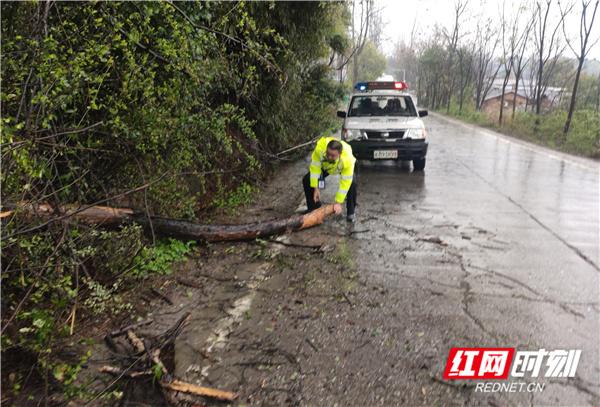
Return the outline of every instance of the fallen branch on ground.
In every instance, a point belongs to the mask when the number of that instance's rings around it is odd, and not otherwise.
[[[177,393],[184,393],[196,396],[208,397],[226,401],[232,401],[236,399],[238,395],[233,392],[216,389],[208,387],[200,386],[173,378],[160,357],[162,348],[168,343],[172,342],[189,319],[191,313],[186,313],[177,321],[175,325],[151,341],[144,342],[132,329],[116,331],[117,336],[121,336],[125,335],[132,348],[134,355],[141,355],[134,364],[124,369],[114,366],[106,365],[99,368],[99,372],[113,375],[119,377],[125,377],[131,379],[138,379],[150,376],[156,377],[157,370],[160,370],[160,379],[159,383],[164,390],[171,392],[174,400]],[[108,334],[107,337],[113,337],[113,334]],[[137,364],[138,369],[135,369]]]
[[[66,206],[56,209],[46,204],[39,205],[21,205],[20,209],[24,210],[31,216],[37,216],[48,217],[57,216],[61,219],[75,220],[89,224],[96,224],[104,226],[112,226],[124,223],[138,223],[149,229],[151,223],[154,233],[165,236],[183,239],[210,241],[226,241],[247,240],[296,231],[312,227],[323,223],[326,217],[334,213],[333,205],[326,205],[305,215],[296,215],[288,218],[271,220],[235,225],[214,225],[200,224],[182,220],[153,216],[149,217],[145,214],[137,213],[127,208],[116,208],[104,206],[94,206],[84,209],[78,206]],[[0,212],[0,219],[11,215],[14,211]]]
[[[183,392],[200,396],[204,396],[219,399],[219,400],[232,401],[237,398],[237,394],[232,392],[220,390],[202,386],[195,385],[177,380],[172,381],[167,383],[161,382],[161,387],[174,391]]]

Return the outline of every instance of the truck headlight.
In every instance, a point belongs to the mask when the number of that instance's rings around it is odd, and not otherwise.
[[[360,130],[356,129],[344,129],[342,133],[342,139],[349,141],[362,138],[362,133]]]
[[[420,128],[422,129],[409,129],[406,134],[405,138],[416,139],[425,139],[427,135],[426,129],[424,128]]]

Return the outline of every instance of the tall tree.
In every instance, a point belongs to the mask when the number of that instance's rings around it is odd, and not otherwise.
[[[533,18],[531,15],[529,20],[525,26],[523,31],[524,35],[523,40],[517,50],[514,56],[515,61],[514,62],[515,88],[515,98],[513,98],[512,109],[512,120],[514,120],[516,108],[516,103],[517,99],[516,95],[518,92],[520,83],[523,73],[527,66],[528,60],[524,58],[528,43],[531,27],[533,22]]]
[[[572,45],[566,32],[564,23],[566,15],[561,6],[562,26],[566,41],[569,47],[576,57],[578,62],[568,113],[563,130],[563,143],[566,138],[570,127],[573,114],[575,109],[578,86],[583,65],[586,57],[591,47],[597,43],[598,39],[591,43],[589,42],[590,38],[590,34],[594,23],[600,0],[596,0],[592,10],[590,6],[592,0],[581,0],[581,8],[579,32],[579,46],[577,49]],[[588,10],[591,15],[591,18],[588,14]]]
[[[362,51],[369,36],[369,30],[371,26],[370,22],[373,15],[373,0],[352,0],[350,8],[351,12],[350,17],[350,37],[351,45],[348,49],[348,55],[341,57],[339,63],[336,67],[339,72],[339,81],[343,82],[345,79],[346,66],[352,61],[352,83],[356,82],[356,78],[358,74],[356,70],[358,57]]]
[[[447,112],[449,114],[451,101],[455,83],[455,75],[451,72],[454,68],[454,58],[456,53],[459,39],[461,19],[467,8],[468,1],[456,0],[454,4],[453,27],[450,33],[444,32],[446,37],[448,52],[448,56],[446,76],[447,91],[446,98],[446,108]]]
[[[419,77],[418,78],[418,98],[421,104],[436,110],[443,103],[445,86],[444,85],[444,75],[447,68],[446,62],[447,60],[447,50],[444,44],[442,31],[437,25],[434,30],[434,34],[422,47],[418,60]]]
[[[466,90],[472,82],[473,78],[473,72],[474,62],[473,58],[474,54],[474,45],[466,46],[459,47],[457,51],[459,75],[459,90],[459,112],[462,112],[464,104],[464,99]]]
[[[374,81],[383,74],[386,68],[386,56],[380,52],[374,43],[367,41],[362,52],[357,59],[356,73],[356,82],[367,81]]]
[[[521,21],[519,17],[523,10],[520,6],[516,11],[517,15],[506,18],[505,10],[503,6],[502,15],[502,37],[503,57],[502,62],[504,69],[504,77],[501,90],[501,100],[498,121],[499,126],[502,126],[506,88],[512,74],[516,75],[515,70],[515,63],[518,58],[518,51],[526,40],[527,36],[528,26],[522,32],[519,27]],[[516,103],[518,88],[515,83],[513,102],[513,107]],[[510,31],[509,35],[506,31]]]
[[[414,48],[402,41],[396,43],[388,64],[389,73],[393,74],[396,79],[406,80],[409,85],[414,85],[417,81],[418,59],[415,48]]]
[[[495,64],[494,57],[499,42],[499,38],[496,34],[496,30],[491,19],[485,21],[477,24],[475,35],[475,66],[474,70],[475,78],[475,101],[476,109],[480,110],[483,102],[489,91],[495,79],[500,68],[500,64]]]
[[[566,15],[570,11],[570,7],[561,14],[560,20],[553,27],[549,27],[550,22],[549,17],[552,4],[552,0],[545,0],[543,6],[541,1],[537,1],[535,6],[536,8],[535,28],[534,32],[535,36],[537,64],[537,70],[536,74],[537,78],[535,88],[535,111],[538,116],[541,111],[542,100],[544,92],[548,85],[547,81],[562,51],[559,44],[557,33],[562,24]],[[550,31],[552,33],[548,36]]]

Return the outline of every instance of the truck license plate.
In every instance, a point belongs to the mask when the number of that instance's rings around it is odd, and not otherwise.
[[[375,150],[374,153],[374,159],[397,159],[398,157],[398,151],[396,150]]]

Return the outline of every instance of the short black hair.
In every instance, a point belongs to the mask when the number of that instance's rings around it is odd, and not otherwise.
[[[339,152],[341,155],[343,148],[342,144],[340,141],[336,140],[331,140],[327,145],[327,149],[335,150]]]

